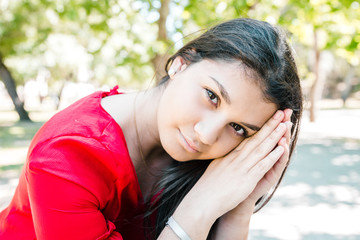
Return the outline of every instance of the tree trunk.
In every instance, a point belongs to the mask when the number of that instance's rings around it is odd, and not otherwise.
[[[13,103],[14,103],[15,109],[19,116],[21,122],[22,121],[31,121],[27,112],[24,108],[24,103],[20,100],[16,91],[16,85],[14,80],[10,72],[6,66],[5,65],[1,56],[0,57],[0,77],[4,83],[6,88]]]
[[[166,26],[166,21],[169,14],[169,5],[171,0],[161,0],[161,6],[159,10],[159,14],[160,16],[158,22],[158,35],[157,39],[158,41],[167,42],[168,40]],[[156,82],[158,83],[163,76],[165,76],[166,73],[164,68],[166,63],[167,59],[170,56],[166,53],[162,54],[156,53],[156,54],[152,60],[152,62],[155,72]]]
[[[355,74],[355,68],[351,66],[351,67],[344,79],[345,87],[341,94],[341,98],[343,101],[343,107],[346,107],[346,101],[348,98],[351,92],[352,86],[352,81]]]
[[[315,78],[310,91],[310,122],[315,122],[318,109],[318,103],[321,98],[325,82],[325,73],[320,67],[321,51],[319,50],[317,32],[315,28],[314,30],[314,53],[315,57],[314,70]]]

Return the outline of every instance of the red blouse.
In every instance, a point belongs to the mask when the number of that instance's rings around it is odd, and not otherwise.
[[[144,210],[142,197],[134,167],[130,158],[122,130],[112,117],[100,106],[101,98],[118,93],[116,88],[109,92],[97,92],[80,100],[52,117],[37,133],[31,143],[25,164],[14,196],[9,206],[0,213],[0,240],[43,239],[60,240],[69,239],[128,239],[132,240],[144,239],[141,216]]]

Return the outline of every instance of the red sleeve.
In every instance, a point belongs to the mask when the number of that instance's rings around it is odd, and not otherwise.
[[[115,225],[110,220],[105,218],[101,211],[106,205],[108,196],[113,196],[114,186],[114,175],[111,173],[106,165],[106,159],[111,162],[111,154],[97,141],[91,138],[79,137],[74,136],[72,137],[62,137],[50,140],[44,143],[38,144],[32,151],[29,157],[29,162],[26,171],[30,203],[36,235],[38,239],[50,239],[54,240],[61,239],[87,239],[123,239],[119,232],[115,232]]]

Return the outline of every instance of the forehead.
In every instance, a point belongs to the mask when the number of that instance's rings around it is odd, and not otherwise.
[[[265,102],[265,98],[263,94],[263,89],[261,86],[261,80],[258,78],[256,73],[244,65],[241,61],[237,61],[209,60],[206,59],[198,63],[198,67],[197,71],[203,75],[213,79],[225,87],[228,92],[234,92],[235,95],[238,95],[238,92],[244,87],[250,87],[254,93],[258,95],[263,97]]]

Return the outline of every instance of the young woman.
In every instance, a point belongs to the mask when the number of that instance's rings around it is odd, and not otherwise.
[[[296,142],[302,109],[302,98],[299,77],[290,49],[283,36],[277,28],[267,23],[249,19],[236,19],[218,25],[187,44],[168,60],[166,67],[168,74],[158,86],[144,92],[119,94],[115,88],[109,92],[97,92],[80,100],[57,114],[42,127],[33,139],[15,196],[9,206],[0,215],[0,239],[158,239],[246,239],[251,215],[266,203],[281,180]]]

